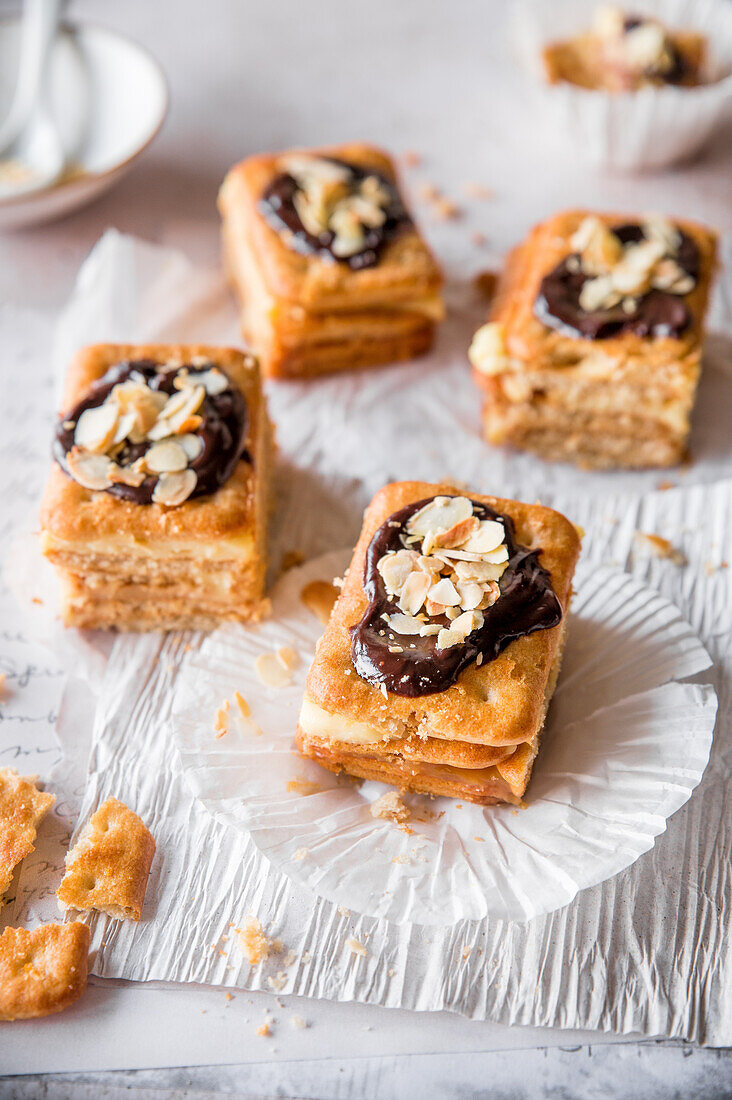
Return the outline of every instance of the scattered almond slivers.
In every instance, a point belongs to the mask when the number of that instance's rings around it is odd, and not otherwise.
[[[471,499],[460,496],[437,496],[409,518],[406,527],[407,547],[386,553],[376,564],[386,592],[396,609],[382,616],[388,630],[386,643],[391,652],[403,652],[410,636],[437,637],[437,649],[443,650],[463,642],[484,624],[484,613],[500,596],[498,582],[508,563],[505,525],[500,520],[482,519],[475,514]]]
[[[661,536],[646,533],[636,530],[634,534],[634,539],[637,545],[659,558],[670,560],[673,564],[681,566],[686,565],[688,560],[685,554],[674,546],[669,540]]]
[[[291,646],[283,646],[275,653],[265,653],[258,656],[255,662],[255,672],[262,683],[266,686],[274,688],[281,688],[289,685],[292,681],[292,673],[300,665],[301,661],[298,653]]]
[[[105,490],[116,484],[139,487],[148,476],[157,478],[152,497],[153,502],[169,507],[177,507],[190,497],[197,485],[197,474],[190,466],[203,451],[203,442],[196,432],[204,420],[199,412],[207,394],[217,395],[230,385],[227,376],[204,357],[196,357],[195,370],[181,368],[174,382],[176,392],[169,395],[148,385],[143,375],[136,373],[126,380],[114,386],[102,404],[85,409],[76,422],[64,421],[65,430],[74,431],[74,445],[66,455],[65,466],[69,475],[83,487],[93,491]],[[142,456],[125,465],[117,461],[127,444],[137,445],[152,443]],[[159,364],[162,372],[181,365],[172,361]]]
[[[678,295],[686,295],[694,289],[695,279],[679,265],[677,257],[681,241],[679,230],[670,222],[657,216],[646,218],[642,225],[644,239],[623,244],[613,231],[597,217],[593,215],[585,218],[571,238],[570,245],[576,255],[571,255],[566,263],[587,276],[579,295],[579,308],[589,313],[621,305],[625,312],[632,313],[637,309],[637,298],[655,289]]]

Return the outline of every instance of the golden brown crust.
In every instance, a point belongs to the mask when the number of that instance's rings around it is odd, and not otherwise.
[[[363,590],[363,571],[367,548],[375,531],[394,512],[412,502],[439,494],[461,494],[450,484],[403,482],[388,485],[377,493],[365,513],[362,531],[340,596],[318,648],[307,679],[307,696],[330,714],[348,716],[399,737],[416,734],[495,747],[516,745],[534,738],[542,722],[545,708],[545,689],[560,649],[562,625],[514,640],[498,658],[482,666],[468,666],[457,682],[444,692],[413,698],[388,694],[386,700],[379,689],[356,676],[351,660],[349,627],[359,621],[369,604]],[[550,573],[552,585],[564,610],[568,605],[572,577],[581,546],[574,526],[558,513],[547,508],[473,493],[469,496],[513,518],[518,544],[541,548],[540,562]]]
[[[608,356],[620,355],[625,360],[642,361],[643,370],[672,361],[683,360],[697,351],[701,341],[710,287],[716,264],[716,233],[691,220],[673,218],[674,224],[695,241],[699,251],[700,263],[699,277],[693,290],[686,298],[693,320],[692,324],[679,338],[667,337],[643,338],[631,332],[624,332],[614,337],[593,341],[567,336],[545,326],[533,313],[542,278],[572,252],[571,238],[591,211],[579,209],[559,213],[533,228],[524,242],[511,252],[506,263],[490,313],[490,319],[504,325],[509,355],[532,369],[553,368],[564,370],[591,351],[600,350]],[[610,227],[631,220],[627,214],[594,214],[600,221]]]
[[[38,789],[34,777],[20,777],[14,769],[0,767],[0,897],[4,894],[11,882],[15,867],[34,850],[37,828],[41,820],[56,800],[53,794],[43,792]]]
[[[6,928],[0,936],[0,1021],[7,1021],[40,1017],[60,1012],[77,1001],[86,987],[89,945],[89,929],[85,924],[77,922],[66,924],[44,924],[31,931],[20,928]]]
[[[142,911],[149,873],[155,851],[155,841],[143,822],[126,805],[115,798],[110,798],[94,813],[67,857],[65,873],[56,895],[62,908],[85,911],[95,909],[123,919],[128,918],[139,921]]]
[[[267,289],[273,296],[305,307],[310,310],[333,310],[350,309],[431,294],[439,290],[442,281],[440,271],[432,255],[415,228],[408,229],[386,244],[377,266],[354,272],[348,265],[330,262],[322,258],[302,255],[287,246],[275,229],[268,225],[256,208],[263,191],[281,170],[280,161],[284,153],[252,156],[233,167],[227,175],[220,192],[219,205],[224,221],[240,212],[248,242],[240,238],[235,241],[235,248],[250,246],[256,254]],[[298,152],[337,157],[360,166],[373,168],[392,180],[397,179],[393,160],[383,151],[365,143],[349,143],[341,145]]]

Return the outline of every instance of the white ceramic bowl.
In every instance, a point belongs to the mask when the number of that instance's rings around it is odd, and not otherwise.
[[[116,33],[93,25],[65,26],[52,50],[49,72],[48,105],[58,127],[70,167],[58,183],[25,195],[0,199],[0,229],[20,228],[56,219],[84,205],[112,186],[129,168],[160,131],[168,106],[167,83],[160,67],[143,48]],[[0,118],[6,115],[16,82],[20,34],[20,19],[0,20]]]

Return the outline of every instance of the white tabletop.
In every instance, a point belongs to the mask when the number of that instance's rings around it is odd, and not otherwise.
[[[400,154],[413,149],[423,160],[407,179],[437,184],[459,203],[463,216],[448,224],[421,219],[452,278],[466,277],[495,260],[532,222],[558,208],[579,205],[634,210],[654,209],[699,217],[729,231],[732,227],[729,185],[732,156],[730,133],[720,134],[704,158],[671,173],[637,178],[602,178],[559,150],[551,134],[531,133],[521,115],[522,82],[506,44],[502,4],[496,0],[402,0],[372,0],[368,5],[326,0],[311,5],[289,0],[236,4],[228,0],[104,3],[100,0],[76,0],[70,17],[102,23],[143,43],[161,61],[170,82],[171,112],[162,133],[134,171],[98,203],[62,222],[0,238],[0,301],[53,311],[66,300],[80,261],[107,226],[178,246],[203,263],[218,261],[217,187],[230,163],[256,151],[358,138],[375,141]],[[649,1099],[683,1089],[687,1095],[721,1094],[731,1064],[722,1053],[651,1044],[589,1046],[589,1037],[518,1031],[442,1016],[430,1017],[373,1008],[299,1003],[273,1009],[285,1020],[297,1011],[313,1025],[304,1032],[283,1031],[275,1050],[252,1038],[255,1019],[273,999],[242,994],[230,1005],[219,991],[162,992],[94,987],[86,1008],[45,1023],[68,1053],[52,1067],[72,1075],[44,1079],[50,1097],[115,1097],[133,1085],[142,1097],[233,1092],[241,1096],[398,1097],[473,1095],[526,1095],[529,1080],[533,1096],[643,1095]],[[134,1025],[136,997],[160,996],[160,1036],[139,1035],[137,1071],[95,1072],[114,1063],[115,1032]],[[38,1029],[20,1025],[17,1064],[0,1069],[29,1073],[42,1041]],[[75,1036],[82,1036],[85,1011],[105,1020],[98,1057],[75,1051]],[[37,1077],[0,1081],[0,1096],[36,1097],[41,1086]],[[488,243],[473,246],[471,271],[455,271],[454,257],[477,230]],[[493,201],[467,199],[461,189],[471,179],[494,189]],[[191,1070],[152,1067],[208,1062],[228,1044],[217,1065]]]

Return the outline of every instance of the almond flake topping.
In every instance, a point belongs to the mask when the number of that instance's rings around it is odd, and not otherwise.
[[[507,567],[509,556],[504,523],[498,519],[484,519],[475,514],[472,500],[462,496],[437,496],[409,518],[402,537],[409,547],[384,553],[376,567],[394,611],[382,614],[387,629],[382,632],[390,652],[402,652],[407,644],[400,640],[410,636],[436,637],[438,651],[462,643],[484,624],[483,611],[492,606],[500,596],[498,581]]]

